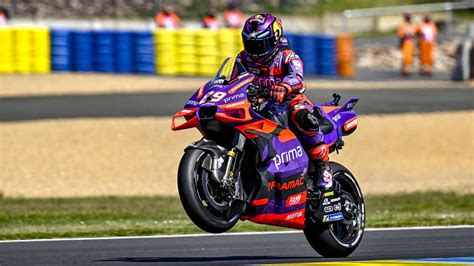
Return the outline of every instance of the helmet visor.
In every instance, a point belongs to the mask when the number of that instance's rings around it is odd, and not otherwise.
[[[251,55],[263,55],[269,52],[274,50],[276,46],[276,39],[273,35],[273,37],[266,38],[258,40],[254,40],[244,39],[243,44],[244,44],[244,48],[247,53]]]

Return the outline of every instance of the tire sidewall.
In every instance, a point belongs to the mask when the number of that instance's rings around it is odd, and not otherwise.
[[[210,217],[204,207],[201,203],[198,194],[198,188],[196,187],[195,176],[196,164],[201,156],[205,156],[208,152],[198,149],[190,149],[185,152],[179,164],[177,180],[178,184],[179,197],[186,212],[190,219],[200,228],[205,231],[212,233],[221,233],[230,230],[238,221],[238,215],[229,221],[224,219],[218,220]]]
[[[356,243],[349,247],[343,245],[337,240],[329,227],[330,223],[324,223],[320,222],[314,223],[308,223],[304,231],[306,237],[311,246],[320,254],[325,257],[346,257],[352,253],[357,248],[361,241],[364,233],[365,223],[365,205],[361,190],[355,178],[349,170],[340,164],[331,161],[330,165],[335,177],[340,174],[345,175],[355,187],[359,194],[359,200],[362,205],[363,218],[362,221],[362,232]]]

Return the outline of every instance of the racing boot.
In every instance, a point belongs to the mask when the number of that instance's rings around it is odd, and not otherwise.
[[[325,222],[336,221],[342,219],[343,215],[341,211],[342,208],[340,194],[340,188],[337,187],[337,183],[333,181],[333,174],[328,162],[329,160],[328,156],[329,152],[328,148],[325,144],[321,144],[316,147],[312,148],[308,152],[316,169],[314,176],[316,180],[314,180],[314,189],[307,192],[309,193],[308,198],[314,198],[318,200],[312,201],[313,205],[310,209],[313,209],[314,214],[309,217],[314,217],[321,221]]]

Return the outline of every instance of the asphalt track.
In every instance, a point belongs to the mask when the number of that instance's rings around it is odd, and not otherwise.
[[[435,258],[474,257],[474,226],[447,228],[423,228],[377,230],[366,231],[360,246],[350,257],[342,259],[325,259],[318,255],[307,243],[303,234],[299,232],[254,234],[250,233],[238,234],[155,237],[118,238],[81,240],[39,241],[0,241],[0,264],[81,264],[85,265],[98,264],[146,263],[155,264],[241,264],[284,263],[336,261],[391,260],[406,260]]]
[[[41,96],[31,97],[0,97],[0,121],[12,121],[65,118],[101,117],[131,117],[154,116],[169,116],[181,109],[187,99],[191,96],[192,92],[178,92],[174,93],[135,93],[88,95]],[[346,90],[307,90],[306,95],[315,102],[321,102],[330,101],[334,92],[341,94],[344,100],[353,97],[361,98],[355,110],[360,114],[382,114],[420,112],[474,110],[474,89],[448,89],[389,89],[367,90],[362,89]]]

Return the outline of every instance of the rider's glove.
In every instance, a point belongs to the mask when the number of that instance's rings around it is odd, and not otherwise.
[[[280,103],[284,101],[286,96],[290,95],[292,90],[290,86],[291,85],[289,85],[285,83],[280,83],[276,85],[274,85],[272,86],[270,92],[270,96],[273,100],[278,102]]]

